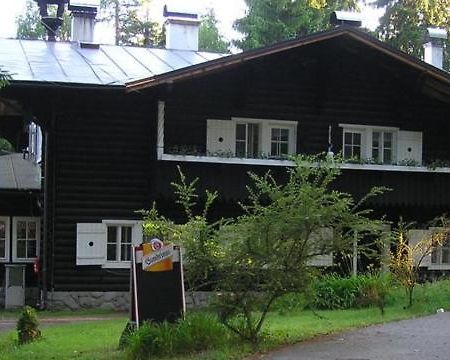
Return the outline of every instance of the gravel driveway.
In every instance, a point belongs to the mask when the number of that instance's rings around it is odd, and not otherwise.
[[[289,360],[378,360],[433,360],[437,359],[450,360],[450,312],[448,313],[440,313],[430,316],[409,320],[405,320],[382,325],[371,326],[366,328],[318,338],[278,350],[269,354],[259,355],[258,359]]]

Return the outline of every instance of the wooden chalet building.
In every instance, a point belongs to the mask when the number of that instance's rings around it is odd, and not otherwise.
[[[37,124],[42,130],[42,187],[32,207],[16,211],[13,203],[4,200],[5,192],[0,190],[0,249],[4,249],[3,265],[27,263],[26,287],[37,287],[37,277],[31,273],[31,263],[38,255],[41,265],[40,279],[41,299],[50,307],[79,307],[98,306],[122,308],[126,305],[129,283],[129,244],[143,240],[137,209],[150,208],[155,201],[164,214],[174,217],[179,216],[170,184],[177,176],[177,165],[181,166],[189,178],[200,177],[200,189],[217,189],[221,197],[215,208],[215,216],[236,215],[236,201],[246,197],[247,171],[262,172],[270,170],[281,176],[290,162],[284,158],[291,153],[314,154],[328,151],[341,152],[353,162],[345,165],[337,187],[359,198],[375,185],[391,187],[393,191],[372,200],[369,204],[377,215],[384,215],[395,223],[400,216],[421,224],[449,210],[450,198],[450,144],[450,77],[448,73],[396,50],[356,28],[341,26],[328,31],[280,43],[261,49],[225,56],[189,50],[134,48],[86,44],[0,39],[0,65],[14,76],[11,84],[0,92],[0,109],[15,108],[13,117],[20,125]],[[450,269],[449,247],[437,250],[427,267],[441,271]],[[24,240],[28,247],[20,259],[13,255]],[[18,218],[28,231],[18,238]],[[41,236],[31,237],[33,225],[41,229]],[[2,220],[10,234],[2,238]],[[0,122],[12,116],[0,111]]]

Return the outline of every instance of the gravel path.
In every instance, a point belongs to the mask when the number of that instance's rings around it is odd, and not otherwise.
[[[276,360],[386,360],[400,360],[404,359],[411,360],[450,360],[450,313],[439,313],[434,315],[410,320],[405,320],[382,325],[371,326],[366,328],[318,338],[278,350],[271,353],[258,356],[257,359]]]

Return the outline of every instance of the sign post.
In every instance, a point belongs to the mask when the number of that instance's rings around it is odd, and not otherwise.
[[[148,243],[144,243],[141,245],[133,248],[132,263],[131,273],[130,271],[132,289],[131,294],[131,321],[136,324],[136,329],[145,321],[161,322],[166,321],[175,321],[180,318],[184,317],[185,309],[185,304],[182,268],[182,260],[180,248],[171,244],[164,244],[160,239],[153,239]]]

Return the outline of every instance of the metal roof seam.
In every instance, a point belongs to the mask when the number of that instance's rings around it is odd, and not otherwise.
[[[150,48],[146,48],[146,49],[151,55],[155,57],[160,61],[165,64],[170,68],[172,69],[172,71],[176,69],[167,62],[159,56],[156,53],[152,52]]]
[[[155,73],[150,69],[142,62],[135,56],[124,46],[122,47],[121,48],[137,62],[142,66],[150,73],[153,75],[155,75]]]
[[[90,62],[90,60],[82,54],[76,46],[73,47],[73,48],[76,53],[82,58],[91,70],[100,83],[103,83],[102,79],[100,77],[97,73],[94,68]]]
[[[26,61],[29,69],[33,77],[35,77],[35,74],[30,63],[29,59],[22,42],[23,41],[19,40],[19,44],[21,48]]]
[[[100,51],[118,68],[127,78],[131,78],[130,77],[127,73],[123,68],[119,66],[117,62],[113,60],[111,56],[107,54],[107,52],[101,47],[100,46]]]

